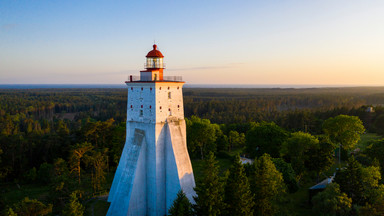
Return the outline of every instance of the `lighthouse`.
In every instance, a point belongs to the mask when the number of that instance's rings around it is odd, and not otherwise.
[[[114,178],[109,194],[108,201],[110,205],[107,215],[166,215],[175,198],[180,190],[184,191],[190,201],[193,202],[195,181],[186,143],[186,126],[184,118],[183,99],[182,88],[185,83],[180,76],[163,76],[165,65],[163,61],[164,55],[153,44],[153,49],[146,55],[145,70],[140,71],[140,76],[130,76],[126,82],[128,93],[126,131],[126,142]]]

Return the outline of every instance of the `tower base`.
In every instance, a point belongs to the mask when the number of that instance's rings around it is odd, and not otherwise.
[[[194,190],[195,184],[192,167],[188,153],[186,143],[186,129],[185,120],[170,116],[165,123],[150,123],[130,121],[127,122],[127,136],[126,141],[107,201],[111,203],[107,215],[166,215],[170,206],[171,206],[179,191],[182,189],[190,201],[193,202]]]

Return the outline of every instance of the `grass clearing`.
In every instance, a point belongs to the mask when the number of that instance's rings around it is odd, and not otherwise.
[[[303,216],[310,215],[313,213],[310,205],[309,204],[309,197],[308,188],[314,185],[313,183],[309,182],[301,186],[297,192],[291,194],[287,193],[286,197],[285,208],[286,208],[288,213],[290,213],[294,215]]]
[[[48,203],[47,200],[47,196],[49,195],[50,187],[46,185],[32,184],[25,185],[21,184],[19,184],[20,188],[18,187],[16,183],[8,183],[0,186],[1,190],[1,199],[3,200],[5,205],[12,205],[15,203],[19,202],[25,198],[25,197],[29,197],[31,199],[35,199],[45,202],[43,203]]]
[[[94,206],[94,215],[97,216],[105,216],[107,213],[108,209],[110,205],[111,204],[103,200],[97,200],[97,201]]]
[[[105,216],[107,213],[110,203],[104,200],[95,199],[88,202],[85,207],[86,208],[85,213],[84,215],[89,216]]]
[[[221,152],[217,154],[216,160],[218,161],[218,165],[220,168],[220,175],[222,176],[225,171],[229,169],[233,162],[233,157],[239,154],[244,150],[240,148],[238,149],[234,149],[233,151],[229,152]],[[202,174],[203,170],[204,160],[198,159],[192,159],[191,161],[194,175],[195,179],[195,182],[199,182],[203,178]]]
[[[364,151],[367,146],[368,146],[371,141],[376,140],[383,138],[383,137],[375,133],[365,133],[360,136],[360,139],[356,146],[358,149],[359,147],[361,151]]]

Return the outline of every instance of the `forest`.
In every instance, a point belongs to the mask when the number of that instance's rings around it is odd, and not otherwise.
[[[196,181],[196,204],[191,204],[181,191],[168,212],[172,215],[384,215],[384,182],[381,176],[384,164],[384,87],[352,87],[346,88],[274,89],[228,89],[184,88],[184,109],[187,126],[187,143]],[[5,215],[105,215],[109,204],[105,201],[125,142],[125,128],[127,97],[127,89],[92,89],[69,88],[65,89],[0,89],[0,214]],[[326,178],[332,178],[333,182],[320,190],[308,190]],[[241,163],[240,156],[252,159],[253,163]]]

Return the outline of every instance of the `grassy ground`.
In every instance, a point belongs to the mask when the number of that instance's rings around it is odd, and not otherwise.
[[[361,135],[360,140],[357,144],[356,147],[361,149],[362,151],[368,146],[371,141],[376,140],[383,138],[383,137],[374,133],[366,133]]]
[[[308,192],[308,188],[314,185],[313,183],[309,182],[302,184],[301,186],[297,192],[290,194],[288,193],[286,196],[286,201],[284,204],[284,208],[290,215],[305,216],[310,215],[312,214],[312,210],[310,205],[309,204],[309,200],[308,196],[309,196]]]
[[[21,183],[18,184],[14,183],[4,183],[0,184],[0,211],[2,210],[3,206],[1,206],[3,202],[5,208],[7,206],[12,207],[16,203],[20,202],[22,200],[26,197],[28,197],[31,199],[36,199],[46,204],[53,203],[48,197],[52,186],[39,184],[31,183],[33,184]],[[97,200],[97,202],[91,201],[87,203],[86,208],[88,208],[90,202],[95,202],[94,209],[95,215],[99,215],[96,212],[102,212],[106,209],[104,213],[100,214],[101,215],[105,215],[107,209],[110,204],[105,201],[101,200]],[[82,180],[82,190],[87,194],[92,194],[91,189],[89,176],[85,176]],[[108,191],[113,179],[114,173],[111,172],[106,176],[107,182],[106,184]],[[90,215],[89,213],[84,215]],[[103,195],[101,194],[95,194],[98,195]]]
[[[221,153],[219,153],[216,159],[218,161],[218,165],[220,168],[220,172],[221,174],[225,172],[230,167],[232,163],[232,159],[235,155],[239,154],[244,150],[242,149],[236,149],[228,153],[219,154]],[[192,159],[191,161],[193,169],[195,180],[197,182],[202,179],[202,173],[204,161],[200,159]]]
[[[85,207],[86,207],[85,216],[104,216],[106,215],[110,204],[104,200],[100,200],[96,199],[87,203]]]
[[[43,201],[48,201],[46,200],[50,190],[49,186],[40,185],[36,184],[29,184],[25,185],[23,184],[19,184],[19,188],[16,183],[6,183],[8,184],[3,184],[0,186],[1,194],[1,198],[5,205],[6,206],[12,206],[13,204],[18,202],[22,200],[26,197],[28,197],[32,199],[36,199],[45,202]]]

